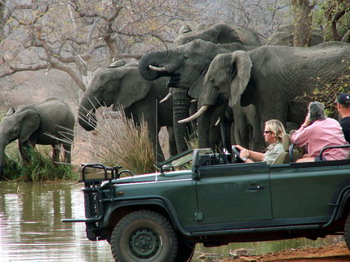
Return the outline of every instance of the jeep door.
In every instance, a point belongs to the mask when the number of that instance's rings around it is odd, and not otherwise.
[[[331,218],[339,194],[344,187],[349,184],[349,161],[342,161],[311,162],[307,163],[293,163],[289,165],[283,165],[270,168],[271,192],[273,211],[273,215],[274,223],[280,225],[322,224],[328,222]]]
[[[250,164],[230,164],[207,166],[199,167],[198,172],[199,173],[196,185],[198,204],[198,209],[195,218],[201,226],[204,224],[210,225],[212,230],[230,228],[253,227],[271,218],[271,213],[269,175],[268,167],[266,163],[252,163]]]

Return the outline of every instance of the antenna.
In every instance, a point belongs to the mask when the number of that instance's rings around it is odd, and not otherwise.
[[[158,131],[158,99],[154,100],[156,101],[156,122],[155,126],[156,130],[155,129],[156,133],[155,131],[156,137],[156,146],[155,150],[156,154],[156,164],[158,163],[157,158],[158,160],[158,145],[159,139],[158,134],[159,136]]]

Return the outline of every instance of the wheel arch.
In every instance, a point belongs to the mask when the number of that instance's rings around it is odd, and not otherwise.
[[[344,220],[349,212],[350,212],[350,179],[347,179],[340,183],[335,192],[333,196],[332,200],[330,204],[330,212],[332,216],[331,222],[330,220],[328,224],[328,225],[336,221]]]
[[[164,199],[156,198],[151,199],[146,199],[140,200],[140,199],[129,201],[125,201],[119,202],[114,205],[109,205],[105,213],[103,223],[106,228],[114,228],[115,226],[123,217],[132,212],[140,210],[149,210],[157,212],[167,218],[173,225],[175,230],[186,236],[191,234],[185,230],[182,226],[178,218],[174,209],[169,202]]]

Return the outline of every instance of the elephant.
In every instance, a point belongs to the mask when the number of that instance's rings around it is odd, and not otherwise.
[[[126,64],[119,61],[106,68],[99,68],[95,73],[80,103],[78,115],[78,122],[85,130],[90,131],[96,127],[97,123],[95,114],[95,110],[101,106],[109,106],[113,105],[112,109],[117,112],[121,105],[127,118],[134,120],[136,126],[139,126],[142,120],[146,122],[148,127],[150,141],[154,147],[157,162],[164,161],[164,156],[159,141],[158,134],[161,127],[166,126],[169,134],[169,149],[171,157],[177,153],[173,130],[173,125],[172,118],[173,112],[171,99],[163,103],[159,103],[167,94],[166,82],[165,78],[154,81],[147,81],[141,77],[138,71],[137,63],[130,63]]]
[[[168,87],[187,89],[189,96],[193,98],[198,99],[202,91],[202,86],[205,74],[212,60],[217,54],[224,53],[230,53],[236,50],[253,50],[256,46],[243,45],[239,43],[223,44],[217,44],[199,39],[197,39],[171,50],[158,52],[154,52],[144,55],[139,61],[138,65],[141,76],[148,80],[152,80],[166,76],[170,77]],[[198,135],[200,148],[209,146],[208,135],[208,122],[209,124],[212,113],[202,119],[198,119],[199,125]],[[241,120],[237,119],[236,129],[246,124],[247,117],[241,117]],[[258,146],[265,145],[260,133],[255,138],[258,142]],[[242,109],[244,113],[251,114],[250,110]],[[181,119],[185,119],[187,116],[183,115]],[[202,125],[207,125],[206,127],[201,128]],[[254,119],[254,116],[248,116]],[[175,103],[174,108],[175,111]]]
[[[174,41],[174,44],[177,46],[183,45],[197,39],[200,39],[214,43],[220,44],[233,43],[238,43],[246,45],[256,46],[260,46],[261,42],[258,34],[252,30],[248,28],[242,26],[234,25],[229,25],[225,23],[215,23],[217,24],[210,25],[202,24],[198,26],[193,30],[187,25],[182,26],[179,31],[177,36]]]
[[[5,149],[8,144],[18,139],[19,149],[22,158],[25,162],[29,160],[26,151],[30,146],[35,147],[36,144],[43,145],[52,145],[53,149],[53,161],[59,161],[59,150],[58,145],[62,145],[64,149],[64,162],[71,163],[71,147],[74,135],[73,133],[75,122],[75,117],[70,107],[64,102],[56,98],[48,98],[38,103],[20,106],[16,109],[10,109],[0,124],[0,179],[3,175],[3,170],[5,153]]]
[[[268,45],[277,45],[290,46],[294,46],[294,34],[295,26],[293,25],[288,25],[280,28],[275,31],[268,39],[265,44]],[[311,33],[310,42],[310,46],[318,45],[319,44],[324,42],[325,41],[323,33],[321,30],[312,30]]]
[[[240,50],[230,53],[220,54],[214,58],[210,65],[205,77],[202,95],[203,106],[201,112],[208,106],[214,104],[219,93],[225,93],[229,98],[229,105],[232,107],[237,104],[243,106],[254,105],[260,121],[261,129],[267,120],[272,119],[278,119],[286,126],[288,121],[292,121],[300,125],[304,120],[306,113],[301,114],[295,112],[296,105],[292,105],[297,97],[301,97],[306,93],[310,94],[316,87],[317,83],[322,83],[326,85],[335,81],[348,71],[350,60],[350,44],[339,42],[326,42],[312,47],[263,46],[249,51]]]
[[[177,46],[183,45],[196,39],[200,39],[211,42],[223,44],[232,42],[249,45],[260,45],[260,41],[258,35],[252,30],[239,26],[232,26],[222,23],[218,23],[213,25],[202,24],[198,25],[193,31],[187,24],[181,27],[173,43]],[[191,107],[195,106],[191,102],[192,98],[199,98],[187,96],[187,90],[182,88],[171,88],[171,92],[173,97],[173,121],[176,143],[178,152],[184,152],[188,147],[187,139],[189,139],[189,135],[195,131],[196,124],[188,125],[184,123],[179,123],[180,120],[189,117],[190,106]],[[205,136],[200,136],[199,144],[203,147],[211,147],[213,148],[219,144],[220,140],[220,127],[213,124],[210,127],[200,119],[198,126],[202,130],[199,132],[208,134]],[[218,112],[220,109],[211,111],[212,117],[223,113]],[[205,127],[206,131],[202,131]],[[225,106],[221,106],[222,109]]]

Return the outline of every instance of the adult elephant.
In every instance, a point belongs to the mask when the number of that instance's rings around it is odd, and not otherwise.
[[[168,87],[180,88],[187,89],[189,95],[194,98],[198,99],[201,93],[205,74],[212,60],[217,55],[223,53],[230,53],[236,50],[250,50],[256,48],[256,46],[249,46],[238,43],[224,44],[217,44],[199,39],[197,39],[171,50],[150,53],[142,57],[139,62],[139,67],[140,73],[146,80],[152,80],[166,76],[171,77],[168,83]],[[210,115],[198,120],[199,124],[198,136],[199,138],[199,146],[202,147],[208,145],[208,127],[202,129],[201,126],[210,123],[210,118],[213,114],[208,114]],[[237,123],[238,128],[244,123],[245,118],[240,118]],[[264,142],[261,138],[261,133],[255,139]],[[174,103],[174,111],[175,109],[175,101]],[[182,119],[186,118],[185,115]]]
[[[248,28],[236,25],[231,25],[224,23],[217,23],[215,24],[201,24],[192,30],[190,26],[186,25],[181,27],[176,38],[175,37],[174,43],[177,47],[191,42],[194,40],[199,39],[217,44],[221,44],[238,43],[247,46],[260,46],[261,44],[259,36],[256,32]],[[218,101],[216,106],[211,108],[205,115],[198,120],[198,125],[199,147],[209,147],[213,148],[220,147],[225,147],[229,146],[230,142],[229,140],[234,139],[235,134],[231,134],[230,130],[233,123],[232,115],[227,110],[226,99],[222,97]],[[174,115],[174,128],[178,129],[184,126],[185,122],[180,121],[189,115],[184,113],[189,111],[184,107],[184,103],[177,103],[177,101],[174,97],[174,112],[181,112],[183,113]],[[238,133],[243,133],[247,125],[247,118],[251,119],[251,116],[244,115],[242,118],[240,115],[240,120],[236,120],[235,130],[236,136],[239,141]],[[187,89],[184,89],[179,86],[176,90],[178,96],[187,93]],[[192,92],[191,97],[198,100],[200,93],[200,89],[195,90],[197,91]],[[190,81],[196,82],[198,80],[193,78]],[[188,64],[184,65],[184,70],[186,70]],[[219,117],[219,125],[217,122]],[[179,134],[184,131],[180,131]],[[248,139],[244,139],[246,142]],[[241,132],[236,132],[238,130]]]
[[[200,39],[214,43],[220,44],[233,43],[240,43],[245,45],[260,46],[261,42],[258,34],[254,31],[248,28],[242,26],[234,25],[229,25],[225,23],[218,23],[210,25],[206,24],[201,24],[197,26],[193,31],[190,26],[186,25],[182,26],[179,31],[177,36],[174,41],[175,46],[179,46],[185,44],[197,39]]]
[[[295,33],[295,26],[293,25],[289,25],[278,28],[270,37],[269,37],[266,43],[266,45],[277,45],[290,46],[294,46]],[[312,46],[317,45],[324,42],[325,40],[323,32],[321,30],[317,30],[313,29],[310,36],[309,46]]]
[[[176,148],[173,130],[172,115],[172,101],[171,99],[163,103],[159,103],[168,93],[166,86],[166,79],[164,78],[154,81],[147,81],[140,76],[136,63],[125,64],[119,62],[107,68],[101,68],[96,71],[80,103],[78,123],[86,130],[91,131],[97,126],[95,110],[101,106],[109,106],[113,105],[112,110],[118,111],[121,105],[127,117],[135,121],[136,126],[140,125],[141,121],[146,121],[148,128],[149,138],[155,149],[157,163],[164,160],[164,156],[159,141],[158,134],[162,126],[166,126],[169,134],[169,147],[170,155],[176,155]]]
[[[21,155],[24,161],[29,161],[28,156],[26,152],[29,146],[35,147],[36,144],[43,145],[52,145],[53,149],[53,161],[59,161],[59,150],[58,145],[63,145],[64,151],[64,162],[71,163],[71,143],[73,140],[73,133],[75,122],[74,114],[68,105],[59,99],[53,98],[49,98],[41,102],[27,105],[23,105],[15,109],[11,109],[3,119],[0,125],[0,179],[3,175],[3,170],[5,153],[5,149],[8,144],[18,139],[19,149]]]
[[[252,104],[257,108],[256,112],[259,116],[261,120],[261,127],[268,119],[279,119],[285,125],[288,120],[301,124],[304,119],[305,115],[293,114],[300,119],[290,119],[292,109],[293,105],[292,102],[297,96],[301,96],[305,93],[311,94],[316,86],[321,83],[325,85],[337,81],[349,70],[350,56],[350,44],[338,42],[327,42],[309,48],[277,46],[263,46],[250,51],[238,51],[231,53],[221,54],[215,57],[212,62],[205,77],[203,95],[202,100],[204,105],[210,105],[214,103],[219,93],[226,93],[229,97],[229,105],[233,106],[240,103],[243,107]]]

